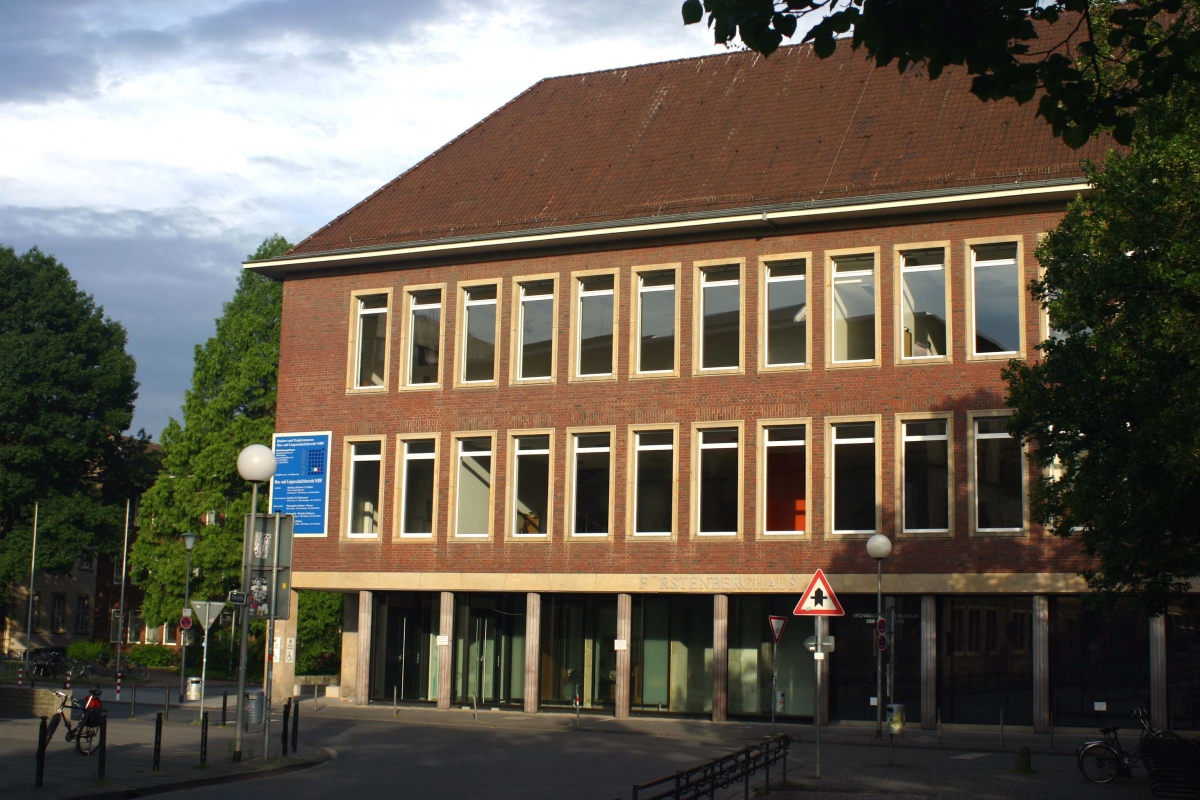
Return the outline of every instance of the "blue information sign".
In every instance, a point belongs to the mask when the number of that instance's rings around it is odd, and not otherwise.
[[[328,432],[274,434],[273,447],[278,466],[271,485],[270,508],[273,513],[293,515],[295,519],[294,532],[295,536],[322,536],[327,534],[328,480],[327,474],[332,433]]]

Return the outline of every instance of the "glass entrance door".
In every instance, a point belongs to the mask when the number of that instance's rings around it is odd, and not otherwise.
[[[456,598],[455,699],[462,702],[474,701],[479,704],[509,704],[522,702],[524,697],[525,637],[524,595],[465,595]]]
[[[379,593],[376,600],[372,679],[372,698],[383,700],[429,701],[436,698],[436,668],[432,643],[436,603],[435,598],[415,593]]]

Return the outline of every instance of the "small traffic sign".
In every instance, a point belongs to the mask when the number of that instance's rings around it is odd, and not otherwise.
[[[206,630],[210,628],[215,620],[218,618],[225,605],[223,602],[196,602],[195,605],[198,612],[200,625]]]
[[[844,611],[833,590],[822,571],[818,568],[794,610],[792,615],[831,616],[844,616]]]
[[[835,652],[835,636],[826,635],[821,638],[821,648],[823,652]],[[816,636],[814,635],[806,638],[804,642],[805,647],[811,652],[816,652],[817,646]]]
[[[181,628],[185,630],[190,629],[193,623],[193,619],[190,615],[182,616],[179,624]]]
[[[774,642],[777,646],[780,642],[787,621],[787,617],[781,616],[769,615],[769,623],[771,628]]]

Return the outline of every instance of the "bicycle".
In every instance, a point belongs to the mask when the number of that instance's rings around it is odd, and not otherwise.
[[[51,719],[47,731],[46,742],[51,741],[61,721],[66,727],[66,742],[74,741],[77,752],[83,755],[90,755],[97,747],[101,722],[102,704],[99,698],[103,690],[96,688],[90,690],[87,698],[81,703],[68,692],[56,689],[55,694],[61,698],[60,707]],[[73,725],[67,709],[80,708],[84,712],[77,724]]]
[[[1085,741],[1077,752],[1077,766],[1085,778],[1094,783],[1109,783],[1117,777],[1130,777],[1134,766],[1141,761],[1143,744],[1150,739],[1179,739],[1175,734],[1155,727],[1147,710],[1143,708],[1136,708],[1130,715],[1138,720],[1142,728],[1138,742],[1132,749],[1126,749],[1121,745],[1117,733],[1121,726],[1108,726],[1100,729],[1103,739]]]

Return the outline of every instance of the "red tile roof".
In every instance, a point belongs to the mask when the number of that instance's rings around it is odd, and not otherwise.
[[[1100,159],[1110,143],[1101,139],[1075,152],[1053,137],[1047,122],[1035,116],[1035,103],[982,102],[969,93],[969,79],[962,70],[949,69],[932,83],[922,70],[877,69],[863,54],[843,47],[830,59],[817,59],[810,46],[792,46],[765,58],[752,52],[737,52],[542,80],[300,243],[292,254],[308,254],[575,225],[898,193],[944,190],[1082,176],[1081,159]]]

